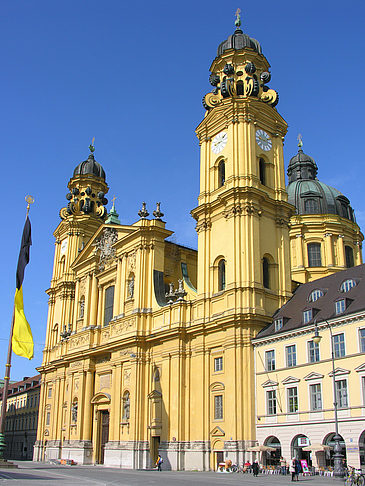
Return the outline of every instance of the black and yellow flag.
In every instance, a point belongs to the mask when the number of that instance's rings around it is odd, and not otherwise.
[[[16,276],[16,289],[14,303],[14,323],[12,341],[12,348],[15,354],[30,359],[34,358],[33,357],[34,344],[31,330],[24,313],[22,284],[23,282],[25,267],[29,263],[31,240],[31,226],[28,216],[27,216],[23,231]]]

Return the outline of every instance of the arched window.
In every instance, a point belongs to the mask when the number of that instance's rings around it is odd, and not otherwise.
[[[304,209],[305,213],[310,214],[318,214],[319,210],[318,200],[311,198],[307,198],[309,199],[305,199],[304,204]]]
[[[222,187],[224,185],[225,181],[225,162],[222,160],[221,160],[218,165],[218,187]]]
[[[309,302],[314,302],[316,301],[324,295],[324,293],[323,291],[319,289],[316,289],[312,291],[308,298]]]
[[[259,161],[259,176],[260,182],[262,185],[266,185],[266,178],[265,167],[265,163],[264,159],[260,158]]]
[[[111,320],[113,316],[114,295],[114,286],[109,286],[105,291],[105,295],[104,316],[104,326],[108,325]]]
[[[226,283],[226,266],[225,259],[224,261],[223,259],[219,261],[218,266],[218,290],[221,291],[225,289]]]
[[[85,298],[83,295],[80,299],[79,304],[79,317],[81,320],[84,316],[85,304]]]
[[[346,267],[349,268],[354,266],[354,262],[353,249],[349,246],[345,246],[345,247]]]
[[[343,292],[347,292],[352,288],[356,286],[356,281],[352,279],[347,279],[341,284],[340,291]]]
[[[319,243],[311,243],[307,245],[308,259],[308,266],[311,267],[318,267],[322,266],[321,261],[321,244]]]
[[[71,419],[73,423],[75,423],[77,422],[78,414],[78,402],[77,398],[75,398],[72,404],[71,409]]]
[[[270,287],[270,277],[269,264],[269,260],[265,257],[264,257],[262,262],[263,278],[263,287],[269,289]]]

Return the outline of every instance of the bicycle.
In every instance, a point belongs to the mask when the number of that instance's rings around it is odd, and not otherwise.
[[[348,475],[344,485],[348,486],[365,486],[365,476],[358,470],[357,470],[353,467],[349,466],[347,470]]]

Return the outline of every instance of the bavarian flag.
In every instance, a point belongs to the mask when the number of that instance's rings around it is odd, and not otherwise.
[[[29,263],[31,240],[31,225],[28,216],[27,216],[23,231],[21,245],[18,262],[16,277],[16,289],[14,303],[14,321],[12,341],[12,348],[15,354],[30,359],[34,358],[33,357],[34,344],[31,330],[24,313],[22,284],[23,282],[25,267]]]

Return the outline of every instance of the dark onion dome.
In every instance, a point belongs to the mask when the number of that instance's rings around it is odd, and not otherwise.
[[[239,28],[237,28],[234,33],[234,34],[229,36],[227,40],[223,41],[218,47],[217,55],[219,56],[223,54],[223,52],[230,49],[239,50],[245,48],[250,48],[257,52],[257,53],[262,54],[261,46],[259,42],[255,39],[251,38],[246,34]]]
[[[105,172],[101,165],[96,161],[93,154],[91,153],[86,161],[81,162],[75,169],[74,172],[73,177],[84,175],[93,175],[97,177],[101,178],[105,181],[106,175],[105,177]]]
[[[303,153],[302,149],[300,148],[297,155],[293,157],[290,161],[287,172],[289,180],[287,188],[288,196],[288,202],[296,207],[296,213],[300,215],[311,214],[335,214],[355,222],[355,216],[349,200],[339,191],[324,183],[319,181],[316,176],[318,171],[318,168],[314,160],[309,156]]]

